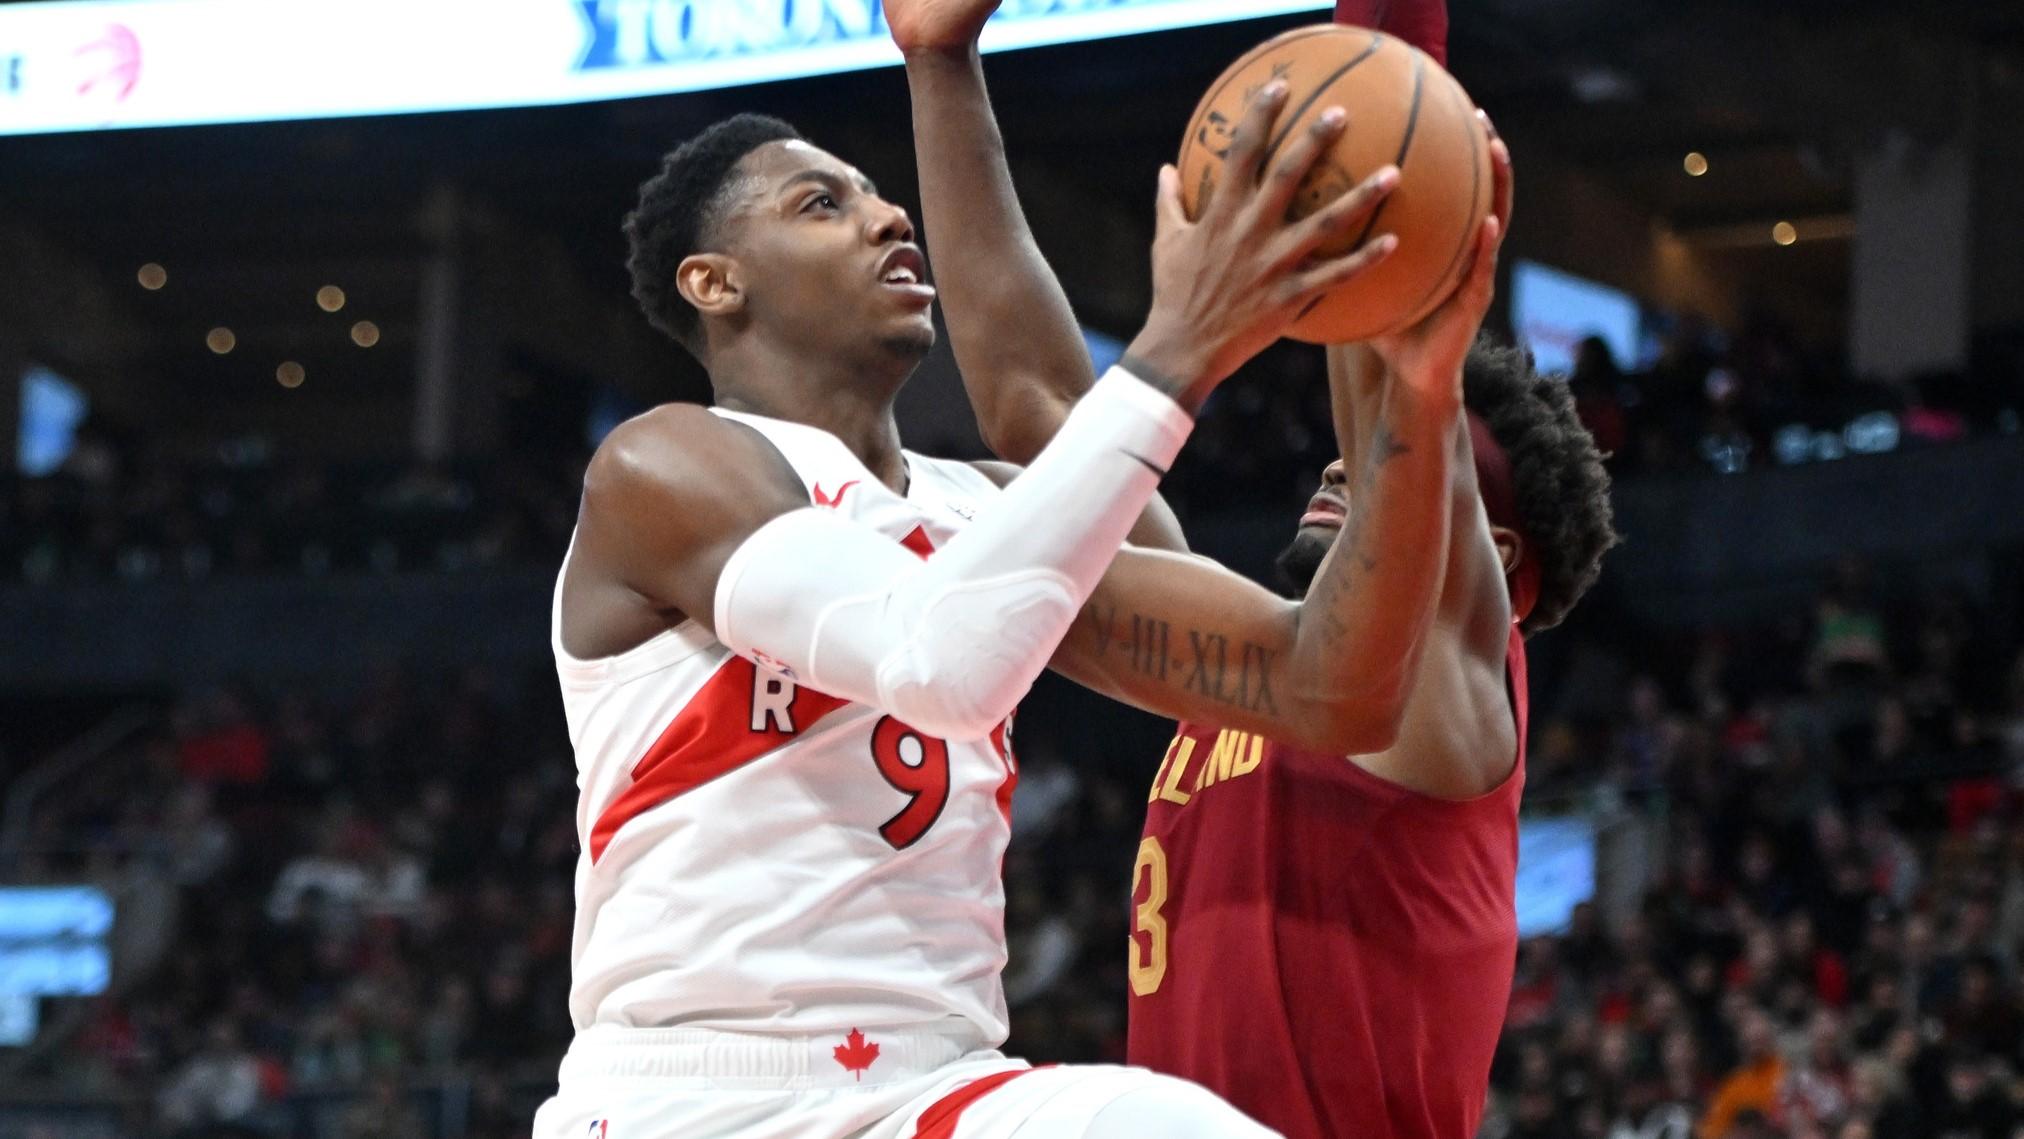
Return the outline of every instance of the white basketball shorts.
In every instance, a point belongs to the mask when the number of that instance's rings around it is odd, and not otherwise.
[[[578,1034],[562,1064],[558,1091],[534,1116],[533,1139],[1125,1139],[1269,1139],[1276,1135],[1196,1084],[1135,1068],[1108,1066],[1033,1067],[994,1051],[968,1048],[961,1035],[916,1029],[804,1036],[683,1029],[624,1029],[599,1026]]]

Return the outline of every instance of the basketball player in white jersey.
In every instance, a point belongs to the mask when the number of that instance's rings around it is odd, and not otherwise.
[[[769,119],[734,117],[671,154],[629,221],[636,292],[651,319],[695,352],[711,372],[717,407],[665,406],[619,427],[592,459],[576,534],[557,586],[553,641],[579,772],[579,858],[571,1004],[577,1032],[536,1135],[862,1137],[1246,1136],[1268,1134],[1195,1085],[1119,1067],[1031,1069],[994,1051],[1005,1035],[1001,865],[1015,775],[1006,722],[1132,530],[1205,395],[1322,291],[1376,263],[1394,244],[1385,236],[1340,259],[1312,256],[1328,237],[1360,225],[1396,176],[1384,171],[1303,223],[1283,224],[1295,186],[1341,125],[1333,119],[1286,145],[1267,174],[1264,141],[1285,97],[1281,86],[1263,91],[1239,132],[1228,183],[1194,224],[1182,216],[1173,170],[1162,171],[1152,311],[1122,364],[1090,389],[1041,455],[1004,490],[978,469],[901,450],[891,412],[894,395],[933,340],[930,289],[908,220],[857,171]],[[1284,690],[1264,656],[1218,662],[1215,687],[1284,735],[1342,744],[1347,717],[1327,646],[1284,621]],[[1232,574],[1166,588],[1160,565],[1124,578],[1151,606],[1255,600]]]

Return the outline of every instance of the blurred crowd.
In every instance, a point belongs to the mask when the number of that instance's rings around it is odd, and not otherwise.
[[[1727,474],[1940,444],[1979,435],[2018,433],[2024,426],[2024,368],[2002,375],[1937,374],[1900,384],[1860,383],[1833,361],[1809,352],[1778,323],[1760,320],[1732,339],[1688,321],[1659,341],[1643,367],[1621,359],[1598,337],[1579,342],[1568,377],[1582,418],[1618,476],[1712,471]],[[1262,496],[1312,492],[1317,472],[1334,456],[1325,372],[1319,355],[1299,346],[1279,345],[1217,392],[1163,492],[1184,507],[1219,509],[1250,507]]]
[[[539,1082],[549,1080],[569,1034],[566,1001],[574,855],[573,770],[557,702],[536,675],[505,685],[482,671],[425,680],[389,670],[353,692],[205,693],[175,709],[164,729],[121,753],[115,771],[49,803],[34,821],[28,878],[108,880],[123,851],[179,894],[174,941],[159,968],[136,989],[83,1006],[65,1050],[46,1059],[46,1074],[79,1091],[146,1093],[132,1105],[131,1135],[298,1134],[401,1137],[438,1134],[403,1091],[416,1081],[456,1075],[471,1081],[463,1135],[493,1139],[524,1134]]]
[[[202,458],[164,454],[105,424],[87,424],[61,468],[45,478],[0,477],[0,582],[187,581],[260,574],[327,574],[460,571],[550,561],[573,527],[582,455],[556,459],[522,457],[502,464],[339,466],[286,459],[256,438],[226,443]]]
[[[1603,787],[1641,809],[1661,853],[1641,905],[1613,926],[1593,907],[1580,908],[1566,933],[1524,943],[1496,1074],[1492,1136],[1615,1139],[2015,1139],[2024,1133],[2024,994],[2018,968],[2024,941],[2024,651],[1957,595],[1893,611],[1869,601],[1863,574],[1850,569],[1824,595],[1810,619],[1746,636],[1704,635],[1666,669],[1632,676],[1605,720],[1582,715],[1578,680],[1556,693],[1558,709],[1536,737],[1539,779],[1564,778],[1590,755],[1604,756]]]
[[[1814,610],[1772,627],[1674,636],[1626,631],[1601,608],[1542,646],[1528,799],[1590,805],[1644,833],[1653,878],[1641,904],[1614,915],[1583,905],[1566,932],[1524,943],[1484,1136],[1514,1139],[2015,1139],[2024,1133],[2024,834],[2018,776],[2024,769],[2024,638],[1956,592],[1886,605],[1857,566],[1827,587]],[[25,1076],[79,1093],[126,1096],[129,1135],[519,1136],[570,1037],[565,1003],[574,857],[573,770],[549,676],[411,676],[391,668],[353,689],[222,690],[189,696],[145,739],[123,750],[115,774],[48,801],[33,822],[26,877],[68,881],[143,867],[178,898],[172,948],[140,986],[103,999],[44,1002],[64,1041]],[[1123,1055],[1127,878],[1155,753],[1098,759],[1075,750],[1088,728],[1049,723],[1021,722],[1022,769],[1007,876],[1013,1049],[1038,1061],[1116,1061]]]
[[[0,477],[0,581],[155,580],[282,572],[307,574],[463,570],[550,562],[571,531],[585,455],[573,446],[530,448],[502,462],[456,466],[334,467],[300,462],[253,438],[231,441],[202,457],[161,455],[114,424],[88,421],[63,466],[48,478]],[[1580,343],[1569,377],[1582,416],[1619,476],[1680,471],[1740,472],[2023,430],[2024,375],[1937,375],[1898,385],[1858,383],[1772,322],[1757,322],[1732,339],[1687,322],[1661,341],[1647,367],[1633,369],[1598,338]],[[1260,501],[1304,500],[1335,451],[1322,356],[1304,345],[1275,346],[1217,392],[1164,492],[1182,511],[1250,509]],[[582,425],[551,424],[550,444]]]

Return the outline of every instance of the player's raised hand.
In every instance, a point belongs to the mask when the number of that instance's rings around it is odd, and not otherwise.
[[[1181,202],[1178,171],[1167,165],[1160,172],[1157,231],[1153,248],[1153,300],[1145,328],[1128,353],[1127,365],[1162,374],[1184,406],[1192,406],[1248,359],[1280,337],[1286,328],[1322,294],[1378,264],[1396,247],[1396,237],[1382,233],[1345,254],[1321,256],[1321,247],[1357,230],[1398,182],[1397,168],[1386,166],[1334,201],[1295,223],[1286,216],[1307,173],[1343,132],[1347,116],[1340,107],[1326,108],[1309,128],[1270,157],[1273,128],[1287,98],[1287,84],[1274,81],[1252,101],[1234,135],[1220,184],[1202,198],[1200,218],[1189,221]]]
[[[1370,346],[1385,363],[1387,374],[1422,394],[1458,405],[1462,399],[1462,368],[1469,349],[1477,335],[1494,296],[1498,253],[1509,226],[1513,203],[1513,173],[1510,152],[1482,111],[1476,112],[1489,135],[1494,180],[1492,210],[1477,233],[1469,265],[1452,294],[1430,314],[1408,329],[1372,339]]]
[[[904,54],[964,50],[975,44],[985,23],[1000,5],[1001,0],[883,0],[884,13],[891,36]]]

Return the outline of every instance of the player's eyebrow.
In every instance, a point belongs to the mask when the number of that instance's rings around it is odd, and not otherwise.
[[[802,183],[816,183],[840,195],[846,187],[846,181],[831,171],[809,168],[797,172],[787,177],[781,184],[780,189],[783,193]],[[874,197],[879,196],[875,184],[861,173],[855,173],[855,186],[861,192]]]

